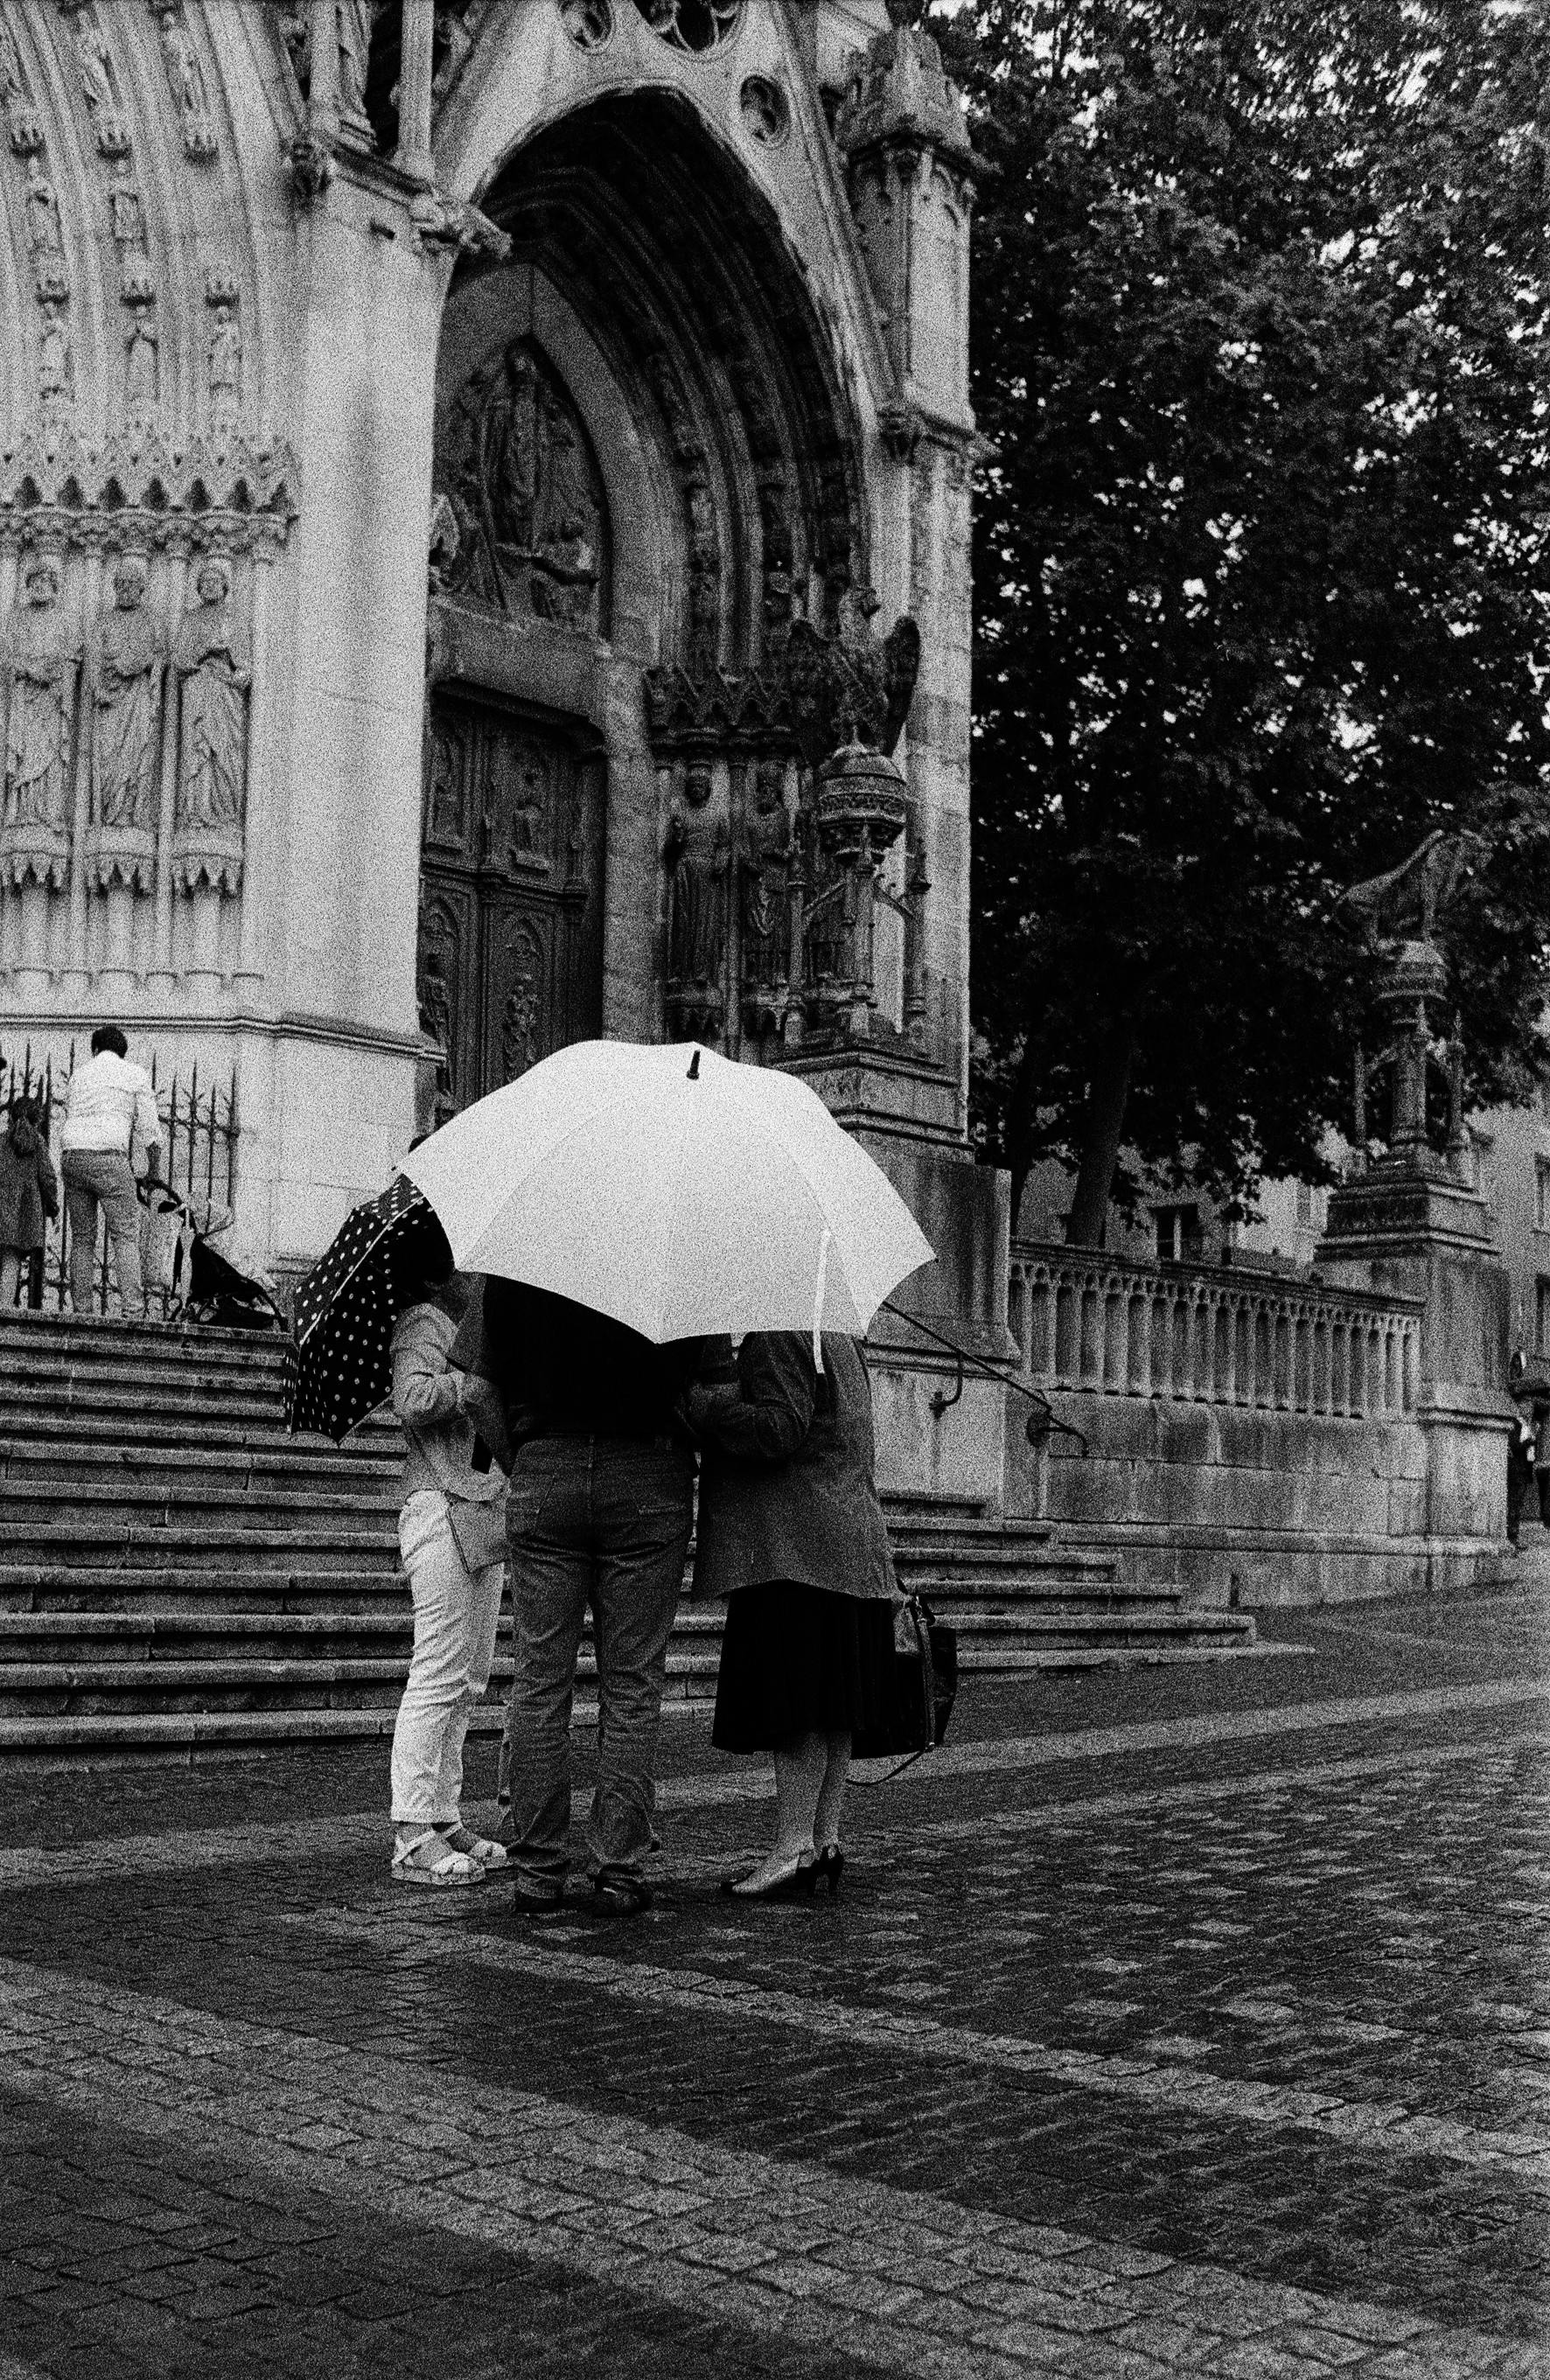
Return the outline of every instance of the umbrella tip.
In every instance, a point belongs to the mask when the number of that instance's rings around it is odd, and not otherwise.
[[[698,1077],[700,1057],[701,1053],[697,1047],[694,1050],[687,1074],[687,1079],[696,1081]]]

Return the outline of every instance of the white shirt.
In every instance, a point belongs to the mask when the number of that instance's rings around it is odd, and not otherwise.
[[[76,1069],[68,1082],[66,1115],[60,1136],[61,1151],[114,1152],[128,1156],[137,1129],[143,1147],[160,1146],[163,1134],[151,1081],[144,1068],[104,1050]]]

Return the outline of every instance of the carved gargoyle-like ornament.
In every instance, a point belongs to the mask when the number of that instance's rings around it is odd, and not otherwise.
[[[793,728],[804,759],[813,768],[844,745],[859,744],[884,754],[891,753],[904,726],[918,674],[921,643],[918,626],[910,615],[901,616],[886,639],[877,639],[870,625],[879,601],[871,589],[849,591],[841,599],[837,638],[829,640],[807,622],[793,622],[781,661]]]
[[[1369,944],[1402,937],[1431,942],[1436,919],[1450,903],[1476,837],[1435,830],[1397,868],[1350,887],[1336,903],[1336,912],[1359,924]]]

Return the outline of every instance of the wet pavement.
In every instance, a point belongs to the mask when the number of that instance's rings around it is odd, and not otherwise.
[[[658,1900],[642,1919],[597,1918],[584,1897],[541,1926],[515,1916],[507,1889],[412,1895],[387,1883],[384,1748],[138,1770],[11,1777],[0,1824],[0,2380],[30,2374],[630,2374],[1283,2375],[1550,2374],[1550,1670],[1544,1598],[1501,1597],[1274,1616],[1265,1634],[1308,1649],[1253,1660],[964,1684],[948,1748],[899,1780],[854,1793],[840,1897],[765,1911],[727,1905],[715,1888],[769,1822],[758,1773],[714,1755],[698,1723],[666,1728]],[[489,1744],[470,1763],[475,1791],[490,1787]]]

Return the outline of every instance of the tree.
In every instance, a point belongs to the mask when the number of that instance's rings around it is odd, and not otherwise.
[[[1434,824],[1477,826],[1486,847],[1453,917],[1456,978],[1476,1101],[1522,1097],[1550,1050],[1536,1023],[1550,985],[1550,772],[1544,564],[1550,531],[1546,401],[1550,28],[1532,8],[1471,0],[985,0],[941,30],[985,161],[971,307],[975,407],[996,457],[985,467],[975,529],[975,1129],[1021,1187],[1033,1162],[1053,1154],[1077,1171],[1071,1237],[1096,1245],[1110,1198],[1134,1196],[1137,1166],[1188,1177],[1233,1205],[1268,1171],[1324,1179],[1326,1128],[1350,1120],[1350,1052],[1371,1020],[1372,963],[1330,917],[1337,891],[1400,859]]]

